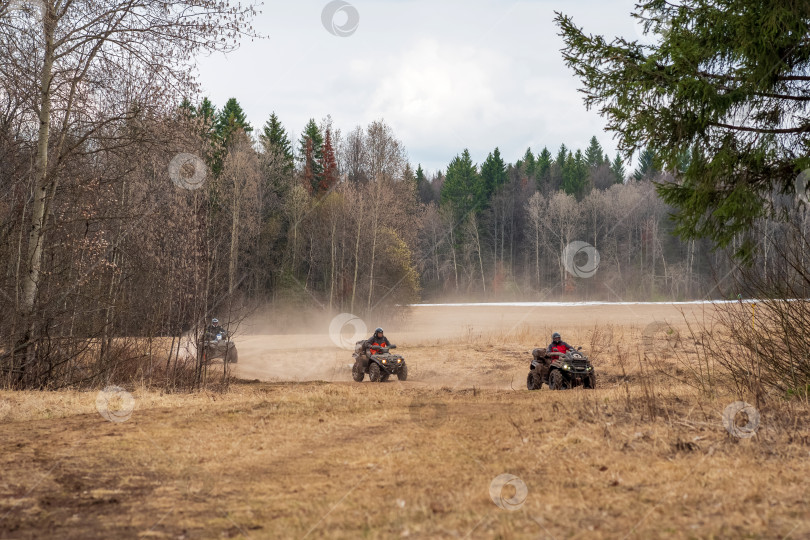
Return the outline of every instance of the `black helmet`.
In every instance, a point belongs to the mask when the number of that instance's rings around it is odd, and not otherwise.
[[[383,328],[379,327],[377,327],[374,332],[375,334],[383,332]]]
[[[559,339],[561,339],[561,337],[560,333],[556,332],[555,331],[552,335],[552,340]]]
[[[217,325],[219,322],[217,318],[212,318],[211,322],[213,325]]]

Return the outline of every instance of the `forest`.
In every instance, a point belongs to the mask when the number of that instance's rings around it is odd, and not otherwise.
[[[407,145],[383,119],[341,129],[330,117],[309,120],[295,141],[280,116],[250,121],[235,97],[217,105],[201,95],[185,59],[199,50],[229,51],[253,31],[241,22],[251,17],[252,6],[220,13],[215,1],[194,6],[195,25],[180,24],[181,11],[164,13],[159,3],[149,5],[151,22],[134,16],[125,26],[103,17],[83,26],[83,11],[56,14],[59,25],[40,27],[14,19],[2,29],[7,71],[1,76],[0,113],[0,294],[12,315],[0,333],[5,373],[22,377],[26,366],[37,365],[36,381],[92,348],[102,365],[120,336],[182,336],[214,316],[237,321],[255,309],[294,309],[365,315],[423,301],[472,300],[663,301],[736,297],[746,293],[733,284],[738,262],[729,256],[753,236],[758,244],[746,263],[766,277],[779,274],[788,263],[773,255],[775,241],[791,221],[772,213],[759,215],[746,230],[725,236],[723,246],[698,235],[679,235],[660,186],[677,186],[698,155],[684,151],[664,159],[650,146],[635,153],[637,164],[628,170],[621,154],[610,159],[596,137],[552,150],[527,148],[522,156],[503,156],[497,145],[484,157],[460,148],[443,170],[427,172],[408,157]],[[769,201],[803,224],[806,216],[788,197],[774,191]],[[161,31],[139,40],[129,39],[162,18]],[[168,42],[176,46],[156,64],[145,59],[162,55]],[[44,56],[31,60],[30,51],[40,45]],[[217,27],[204,22],[209,13],[217,13]],[[120,42],[104,37],[118,32],[126,36]]]
[[[327,117],[319,123],[311,118],[295,142],[275,113],[259,128],[253,127],[235,98],[218,108],[205,97],[196,104],[188,100],[158,116],[137,112],[118,127],[132,137],[125,148],[83,140],[56,173],[60,178],[48,210],[38,308],[48,335],[177,335],[212,313],[237,310],[266,303],[365,313],[393,304],[459,299],[476,300],[664,301],[721,297],[718,281],[733,266],[723,250],[712,250],[708,241],[682,241],[672,234],[671,210],[656,193],[656,183],[675,173],[658,170],[652,151],[643,152],[634,171],[627,172],[619,155],[611,160],[593,136],[584,152],[561,146],[554,155],[546,148],[508,163],[496,147],[477,165],[466,148],[450,160],[446,169],[429,175],[409,161],[405,145],[382,119],[344,132]],[[25,119],[6,116],[2,136],[4,198],[0,211],[3,235],[3,296],[19,307],[28,244],[32,191],[32,152],[24,137]],[[576,241],[599,254],[573,253],[565,248]],[[760,264],[769,269],[766,251]],[[590,264],[592,272],[576,271]]]

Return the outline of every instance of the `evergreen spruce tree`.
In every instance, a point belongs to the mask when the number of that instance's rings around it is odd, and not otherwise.
[[[624,165],[619,154],[618,151],[614,160],[611,164],[611,172],[614,174],[616,183],[620,184],[624,183],[626,173]]]
[[[260,140],[266,152],[271,149],[281,153],[285,161],[284,171],[288,172],[292,171],[294,165],[292,149],[292,146],[285,129],[274,112],[273,112],[268,120],[263,127],[260,136]]]
[[[655,159],[655,155],[653,151],[650,147],[646,147],[641,153],[639,157],[639,165],[633,174],[633,178],[637,181],[653,179],[658,172],[661,172],[656,168]]]
[[[585,194],[587,185],[588,169],[588,165],[581,150],[577,150],[574,155],[569,151],[562,174],[562,188],[566,193],[574,196],[580,200]]]
[[[305,179],[304,183],[309,185],[308,189],[313,193],[317,191],[317,187],[322,173],[323,153],[323,136],[319,128],[314,119],[310,119],[306,125],[299,141],[299,158],[301,162],[301,170],[304,171]]]
[[[536,174],[536,184],[538,189],[541,190],[549,182],[552,162],[552,156],[548,149],[545,146],[537,157]]]
[[[322,151],[321,166],[321,174],[317,188],[316,195],[320,197],[329,192],[337,184],[338,178],[338,172],[334,149],[331,140],[331,129],[327,128]]]
[[[561,144],[560,148],[554,161],[561,170],[564,169],[566,163],[567,157],[570,152],[564,144]]]
[[[500,154],[499,148],[496,147],[493,152],[489,153],[486,160],[482,164],[480,173],[482,185],[482,204],[488,205],[493,195],[500,186],[504,185],[507,181],[506,165]]]
[[[217,134],[220,140],[227,146],[231,139],[232,134],[238,129],[242,129],[244,132],[249,134],[253,129],[247,121],[245,113],[235,98],[230,98],[216,117],[215,128]]]
[[[197,107],[195,116],[203,119],[208,122],[212,127],[215,124],[217,115],[216,108],[208,98],[204,97],[203,99]]]
[[[455,219],[458,223],[472,212],[477,212],[483,208],[483,188],[482,181],[467,149],[465,149],[460,156],[456,156],[449,164],[444,182],[441,189],[440,200],[441,205],[451,207]]]
[[[665,179],[657,188],[664,201],[675,208],[676,233],[687,239],[709,237],[718,248],[735,244],[737,257],[748,261],[759,239],[753,235],[755,222],[763,216],[782,217],[773,193],[795,194],[797,174],[810,167],[810,102],[807,91],[810,54],[810,6],[805,2],[763,2],[755,0],[678,0],[640,0],[632,14],[654,40],[649,44],[596,35],[576,26],[571,17],[558,13],[556,19],[564,41],[563,58],[582,82],[586,106],[599,110],[606,120],[608,129],[617,135],[619,149],[626,158],[649,147],[661,168],[677,172],[683,152],[691,152],[690,166],[673,180]]]
[[[534,180],[536,179],[536,162],[534,154],[532,152],[530,146],[526,151],[521,161],[520,162],[523,166],[526,175],[529,179]]]
[[[589,146],[586,150],[585,155],[585,160],[589,168],[594,168],[600,166],[604,160],[603,157],[603,150],[596,137],[592,136],[590,140]]]

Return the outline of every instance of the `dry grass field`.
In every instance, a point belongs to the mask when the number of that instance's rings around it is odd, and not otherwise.
[[[400,328],[385,329],[411,366],[410,381],[378,384],[349,382],[350,353],[328,344],[328,336],[272,335],[258,324],[236,342],[241,349],[236,381],[227,392],[168,395],[131,387],[134,408],[126,421],[108,421],[97,411],[97,392],[0,392],[0,538],[603,538],[810,538],[810,408],[803,402],[774,399],[757,404],[759,419],[739,414],[734,422],[756,427],[754,436],[723,424],[723,410],[738,399],[716,371],[704,389],[695,386],[695,349],[675,307],[557,308],[525,315],[509,308],[416,308]],[[565,340],[592,353],[599,375],[597,390],[526,391],[525,380],[532,347],[545,344],[552,329],[561,331]],[[648,361],[642,361],[644,331],[652,321],[670,321],[680,337],[657,333]],[[504,474],[514,475],[502,489],[494,480]],[[128,404],[114,399],[106,405],[112,411]]]

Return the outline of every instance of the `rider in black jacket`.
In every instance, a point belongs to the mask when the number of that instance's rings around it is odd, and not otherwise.
[[[220,325],[217,318],[213,318],[210,325],[206,329],[206,339],[210,341],[215,340],[217,335],[221,334],[224,339],[228,336],[228,332]]]
[[[384,336],[384,332],[382,328],[378,326],[372,336],[366,340],[366,344],[368,353],[370,355],[378,353],[381,347],[389,347],[391,344],[387,337]]]

